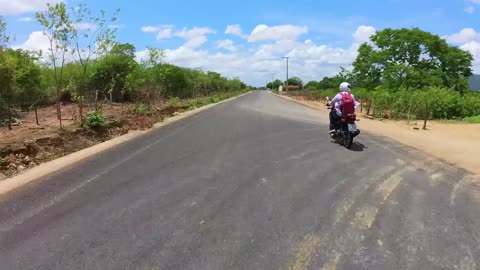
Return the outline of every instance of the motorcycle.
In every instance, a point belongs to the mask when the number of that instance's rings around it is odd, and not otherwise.
[[[353,142],[353,138],[359,135],[361,131],[357,127],[355,122],[359,120],[356,118],[356,114],[349,114],[347,115],[343,115],[334,127],[334,131],[330,133],[331,138],[342,144],[342,145],[348,149],[352,148]],[[331,106],[328,103],[327,107],[331,110]]]

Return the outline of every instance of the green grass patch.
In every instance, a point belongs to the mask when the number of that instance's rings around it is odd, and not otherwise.
[[[480,122],[480,115],[476,115],[478,116],[473,116],[464,118],[463,121],[469,123],[479,124]]]

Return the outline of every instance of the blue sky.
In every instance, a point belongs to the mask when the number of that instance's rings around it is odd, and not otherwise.
[[[472,52],[475,57],[475,71],[480,73],[480,0],[417,0],[355,1],[351,0],[337,1],[280,0],[272,1],[184,1],[180,0],[174,1],[96,1],[86,0],[91,9],[112,11],[117,8],[122,9],[117,23],[120,27],[117,34],[119,41],[132,43],[137,47],[139,59],[147,45],[167,50],[165,61],[184,66],[216,70],[229,77],[237,76],[251,84],[260,85],[274,77],[284,78],[285,64],[280,56],[287,55],[291,57],[291,76],[298,75],[305,80],[316,79],[335,74],[340,66],[348,66],[355,57],[358,44],[367,40],[374,31],[388,27],[418,27],[446,38],[449,42]],[[9,32],[15,34],[16,40],[10,45],[31,49],[41,49],[42,41],[39,35],[40,28],[36,22],[25,19],[34,17],[34,12],[42,9],[46,0],[0,0],[0,13],[7,20]],[[67,0],[67,4],[75,5],[78,0]]]

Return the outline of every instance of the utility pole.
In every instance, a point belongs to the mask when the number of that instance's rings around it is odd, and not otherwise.
[[[274,78],[276,74],[274,73],[272,73],[272,90],[279,90],[277,89],[273,89],[274,87],[274,81],[275,79]]]
[[[288,91],[288,78],[289,80],[288,75],[288,69],[289,61],[289,57],[283,57],[281,58],[286,59],[286,91]]]

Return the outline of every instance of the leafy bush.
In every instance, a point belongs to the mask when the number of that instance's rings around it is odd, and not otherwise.
[[[135,102],[131,110],[132,114],[139,115],[146,115],[148,113],[148,109],[145,104],[144,104],[140,102]]]
[[[212,103],[216,103],[222,100],[221,99],[219,96],[220,95],[215,95],[211,97],[210,96],[209,102]]]
[[[179,105],[181,101],[180,98],[176,97],[172,98],[171,97],[168,101],[168,103],[172,105],[173,106],[177,106]]]
[[[480,124],[480,115],[476,115],[478,116],[473,116],[462,119],[466,122],[471,123],[473,123]]]
[[[85,119],[85,123],[88,127],[93,128],[97,128],[101,127],[105,124],[106,120],[106,119],[102,112],[98,111],[96,111],[87,115],[87,116]]]

